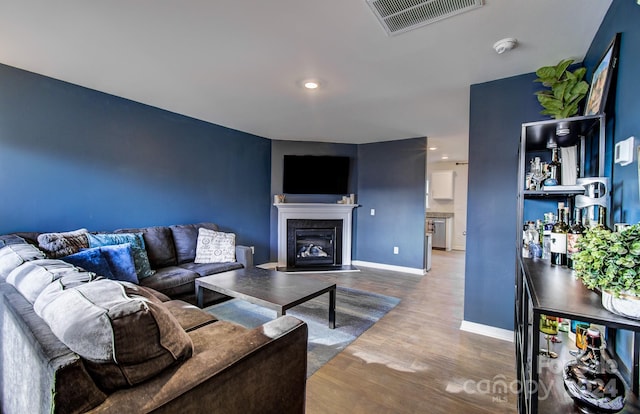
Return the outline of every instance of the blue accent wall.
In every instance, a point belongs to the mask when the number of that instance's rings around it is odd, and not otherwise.
[[[421,269],[424,269],[426,168],[426,138],[416,138],[404,140],[358,145],[358,196],[357,200],[360,205],[357,220],[358,229],[355,250],[357,260]],[[393,254],[393,246],[399,247],[399,254]],[[370,215],[370,209],[375,209],[375,216]]]
[[[271,151],[271,182],[272,202],[274,194],[282,194],[283,182],[283,165],[284,155],[315,155],[346,156],[350,158],[350,170],[348,188],[348,194],[357,193],[358,179],[357,144],[345,144],[301,141],[291,141],[273,140]],[[334,203],[342,197],[338,195],[316,195],[286,194],[286,202],[313,203]],[[271,206],[271,262],[277,261],[277,210],[276,206]],[[353,232],[355,241],[357,231],[356,220],[358,209],[354,209],[354,225]],[[309,179],[322,179],[321,172],[317,172],[317,176],[310,176]]]
[[[635,145],[636,149],[640,143],[640,83],[638,79],[640,72],[640,23],[640,7],[634,0],[618,0],[613,2],[594,39],[585,58],[585,64],[589,69],[590,76],[609,43],[616,33],[621,32],[621,44],[616,83],[607,102],[608,138],[613,137],[613,144],[632,136],[636,137]],[[612,158],[611,152],[608,157],[608,166],[612,170],[613,222],[626,222],[631,224],[640,222],[640,209],[637,152],[632,164],[626,166],[612,165]],[[633,344],[633,333],[619,329],[617,340],[617,352],[627,367],[631,367]]]
[[[534,83],[535,74],[527,74],[470,86],[469,170],[465,283],[464,320],[511,330],[513,326],[515,254],[514,247],[515,239],[518,153],[522,123],[545,119],[539,113],[541,109],[534,95],[540,85]]]
[[[122,227],[136,227],[209,221],[218,223],[224,231],[236,232],[239,243],[256,247],[255,262],[266,262],[269,257],[270,158],[271,144],[269,140],[7,66],[0,64],[0,210],[0,233],[19,231],[62,231],[85,227],[91,230],[111,230]]]
[[[631,136],[636,136],[635,148],[640,142],[640,52],[640,6],[634,0],[616,0],[612,4],[599,29],[585,57],[585,65],[589,70],[588,76],[591,77],[594,69],[608,45],[616,33],[621,32],[621,43],[616,85],[609,97],[607,104],[607,117],[610,121],[610,129],[612,133],[614,143],[624,140]],[[638,158],[634,154],[634,162],[628,166],[613,165],[612,177],[613,197],[613,222],[640,223],[640,204],[638,182]],[[611,164],[612,157],[610,153],[608,159]]]

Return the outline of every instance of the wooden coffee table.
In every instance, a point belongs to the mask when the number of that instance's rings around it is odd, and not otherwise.
[[[308,278],[304,274],[292,275],[281,272],[254,267],[239,269],[208,276],[201,277],[195,280],[196,293],[198,306],[202,309],[204,300],[204,288],[232,297],[241,299],[276,311],[279,317],[285,314],[286,310],[323,294],[329,291],[329,328],[334,329],[335,325],[336,284]]]

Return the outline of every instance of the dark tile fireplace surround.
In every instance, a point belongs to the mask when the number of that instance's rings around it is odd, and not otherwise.
[[[338,269],[342,267],[342,260],[343,220],[294,219],[287,219],[287,271],[318,270],[327,270]]]

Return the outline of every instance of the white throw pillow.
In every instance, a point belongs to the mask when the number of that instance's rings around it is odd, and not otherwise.
[[[235,234],[219,232],[203,228],[199,228],[196,251],[195,263],[220,263],[235,262]]]

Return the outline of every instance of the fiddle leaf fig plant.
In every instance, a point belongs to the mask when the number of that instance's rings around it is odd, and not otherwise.
[[[534,82],[541,82],[545,87],[552,88],[539,91],[535,93],[538,100],[544,109],[540,114],[549,115],[557,119],[569,118],[578,112],[580,102],[587,94],[589,87],[588,83],[583,80],[586,73],[586,67],[579,68],[572,72],[567,69],[575,61],[572,59],[566,59],[561,61],[556,66],[546,66],[539,68],[536,72],[537,78]]]
[[[616,296],[627,295],[640,296],[640,224],[635,224],[620,232],[613,232],[608,229],[600,227],[591,228],[585,233],[578,243],[579,252],[573,255],[575,272],[589,290],[597,288],[608,292]]]

